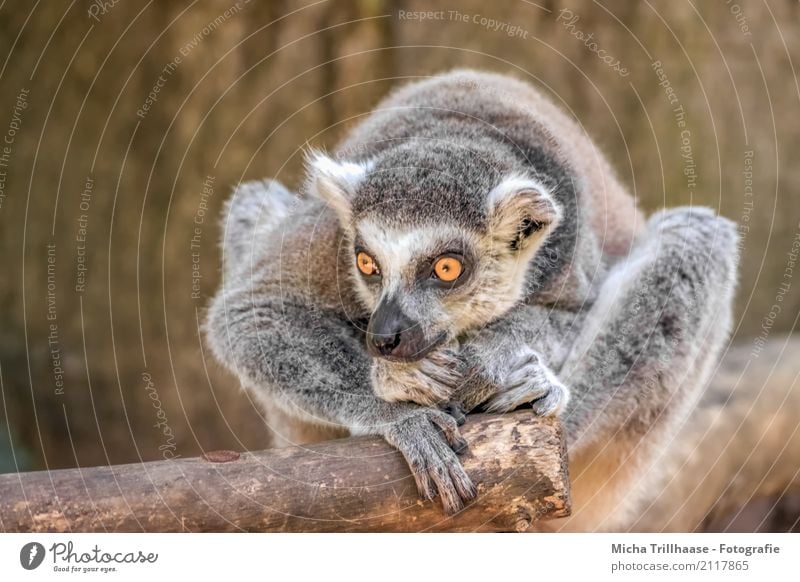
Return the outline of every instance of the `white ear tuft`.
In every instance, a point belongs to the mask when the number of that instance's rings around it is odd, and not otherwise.
[[[323,200],[337,212],[343,224],[348,224],[351,219],[351,202],[358,185],[363,179],[368,169],[368,165],[349,162],[339,162],[318,151],[312,151],[307,158],[309,178],[309,191]]]
[[[511,175],[502,180],[488,195],[488,210],[493,238],[509,245],[514,251],[527,246],[527,239],[540,239],[542,235],[551,231],[560,221],[562,214],[560,206],[542,183],[534,179],[518,175]]]

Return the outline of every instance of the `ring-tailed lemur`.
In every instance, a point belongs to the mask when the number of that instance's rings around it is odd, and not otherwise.
[[[527,402],[539,415],[561,412],[569,443],[575,509],[570,528],[619,528],[626,518],[618,506],[626,494],[626,506],[659,472],[651,464],[692,403],[727,339],[737,254],[733,224],[704,209],[677,209],[654,216],[644,229],[635,204],[586,135],[559,110],[528,85],[507,77],[459,70],[406,86],[393,94],[354,129],[333,157],[311,153],[303,198],[295,197],[276,182],[241,186],[228,204],[223,237],[224,280],[208,314],[207,331],[214,352],[264,404],[271,424],[289,440],[309,438],[304,430],[315,426],[317,439],[327,430],[382,435],[405,455],[424,498],[440,497],[447,512],[456,511],[477,492],[455,455],[465,444],[457,428],[458,409],[433,406],[456,400],[469,410],[480,404],[492,411],[507,411]]]

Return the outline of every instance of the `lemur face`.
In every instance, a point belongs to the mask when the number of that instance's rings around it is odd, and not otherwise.
[[[468,307],[479,294],[484,264],[480,259],[480,241],[478,236],[454,225],[397,229],[382,223],[374,217],[367,217],[356,222],[353,249],[354,277],[362,299],[373,312],[367,331],[367,348],[373,356],[406,361],[419,359],[469,326],[476,312]]]
[[[560,208],[541,184],[527,177],[508,175],[485,187],[485,191],[474,199],[476,209],[460,216],[446,210],[447,199],[432,200],[423,196],[403,196],[413,188],[401,185],[377,203],[365,206],[359,198],[360,188],[375,187],[376,181],[384,188],[385,178],[369,181],[370,165],[335,162],[328,157],[318,156],[312,160],[312,181],[309,187],[337,212],[351,247],[352,273],[358,293],[372,313],[367,331],[367,348],[372,356],[401,361],[415,361],[464,333],[478,328],[503,315],[521,298],[528,264],[560,218]]]

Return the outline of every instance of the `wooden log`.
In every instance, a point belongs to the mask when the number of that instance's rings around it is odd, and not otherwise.
[[[528,411],[502,416],[476,415],[461,429],[471,446],[462,456],[464,466],[479,488],[478,498],[455,516],[445,516],[437,500],[425,502],[419,499],[412,476],[402,456],[380,438],[368,437],[349,438],[312,445],[247,453],[224,452],[193,458],[104,467],[0,475],[0,529],[7,531],[63,532],[110,531],[118,532],[231,531],[392,531],[523,531],[536,521],[569,515],[569,491],[565,442],[557,420],[536,418]]]

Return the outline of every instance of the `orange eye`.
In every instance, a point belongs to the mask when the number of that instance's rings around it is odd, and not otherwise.
[[[439,279],[445,282],[453,282],[461,275],[463,268],[462,263],[457,259],[453,257],[443,257],[438,259],[434,265],[434,273]]]
[[[363,251],[362,251],[357,253],[357,266],[360,272],[366,276],[371,276],[381,273],[376,263],[372,257]]]

